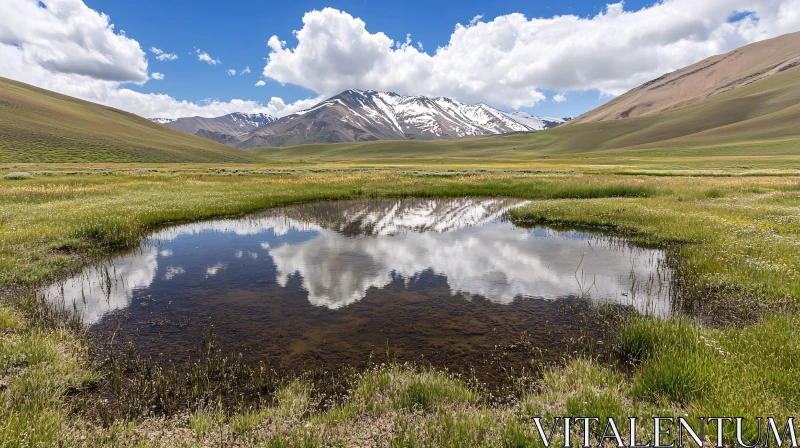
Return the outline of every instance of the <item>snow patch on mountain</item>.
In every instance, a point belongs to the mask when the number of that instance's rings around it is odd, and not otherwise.
[[[445,97],[430,98],[423,96],[405,96],[392,92],[365,91],[354,89],[344,92],[309,109],[296,113],[288,118],[303,116],[327,107],[341,107],[342,111],[374,125],[387,126],[400,137],[409,138],[451,138],[521,132],[546,129],[562,122],[557,119],[537,119],[529,114],[520,115],[518,120],[516,113],[508,113],[484,104],[470,105]]]
[[[504,112],[504,114],[511,119],[526,126],[532,130],[545,130],[559,125],[565,123],[569,119],[542,117],[534,116],[526,112],[517,111],[515,112]]]
[[[259,128],[267,125],[277,120],[277,118],[271,115],[263,113],[241,113],[237,112],[228,115],[232,121],[238,124],[243,128],[250,128],[248,131],[254,128]]]

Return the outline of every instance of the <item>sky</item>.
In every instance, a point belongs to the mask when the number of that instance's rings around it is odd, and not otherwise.
[[[577,116],[650,79],[745,44],[800,30],[800,0],[680,0],[609,2],[599,1],[456,1],[410,0],[399,2],[360,0],[290,2],[249,0],[209,2],[181,0],[0,0],[0,76],[137,113],[145,117],[218,116],[233,112],[261,112],[283,117],[347,89],[391,90],[402,94],[446,96],[468,103],[485,103],[504,110],[520,110],[546,117]]]

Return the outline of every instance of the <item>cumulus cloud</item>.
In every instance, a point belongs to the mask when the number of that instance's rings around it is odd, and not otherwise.
[[[265,81],[261,80],[260,80],[254,85],[257,87],[262,87],[266,85]]]
[[[567,101],[566,95],[560,93],[555,95],[552,98],[552,100],[558,103],[565,102]]]
[[[240,73],[240,75],[248,74],[251,73],[251,70],[249,66],[246,66]]]
[[[37,0],[0,0],[0,10],[3,14],[0,24],[0,76],[9,78],[68,95],[122,109],[146,117],[178,118],[188,116],[215,117],[235,112],[264,113],[281,116],[309,107],[316,99],[287,104],[274,99],[265,105],[256,101],[234,99],[230,101],[209,100],[197,102],[182,101],[165,94],[141,93],[124,87],[125,83],[145,83],[149,79],[158,80],[163,78],[163,74],[157,72],[148,74],[146,54],[136,41],[115,30],[108,16],[88,8],[81,0],[44,0],[42,8]],[[150,51],[158,56],[169,54],[153,46]]]
[[[138,42],[127,37],[122,33],[116,33],[107,15],[99,13],[89,8],[80,0],[0,0],[0,8],[3,12],[3,17],[0,21],[0,43],[3,55],[15,60],[22,58],[28,64],[34,64],[54,73],[81,75],[107,81],[144,83],[148,78],[146,57]],[[2,60],[0,66],[4,73],[9,60]],[[14,56],[8,55],[16,51]]]
[[[216,65],[222,62],[218,59],[214,59],[207,53],[196,48],[196,52],[198,56],[198,60],[205,62],[211,65]]]
[[[258,101],[235,99],[228,101],[209,99],[198,102],[179,100],[165,94],[146,94],[123,88],[109,90],[96,97],[86,99],[133,112],[141,116],[155,118],[176,118],[192,116],[213,117],[221,116],[236,112],[253,113],[264,113],[279,117],[285,116],[310,107],[323,100],[323,98],[317,98],[302,100],[287,104],[281,98],[273,98],[265,105]]]
[[[326,99],[322,96],[301,100],[288,104],[285,103],[281,97],[272,97],[267,106],[271,114],[279,117],[288,115],[311,107]]]
[[[466,25],[457,24],[447,44],[429,55],[410,43],[410,38],[396,42],[382,32],[369,32],[363,20],[332,8],[308,12],[303,17],[303,27],[294,33],[298,44],[292,49],[276,35],[269,39],[270,54],[262,74],[279,82],[299,85],[327,96],[348,88],[392,90],[402,93],[451,96],[464,101],[481,102],[518,108],[546,100],[542,89],[565,91],[596,89],[605,94],[617,95],[644,82],[712,55],[728,51],[742,45],[800,29],[800,0],[664,0],[633,12],[625,10],[623,3],[610,4],[599,14],[587,18],[570,15],[530,19],[521,14],[504,15],[487,22],[478,15]]]
[[[228,69],[227,72],[228,75],[231,76],[235,76],[236,74],[236,70],[232,69]]]

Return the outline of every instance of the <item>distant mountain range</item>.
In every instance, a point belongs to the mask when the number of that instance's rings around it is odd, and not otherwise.
[[[421,140],[454,139],[463,137],[496,135],[514,132],[527,132],[548,129],[564,123],[570,119],[536,117],[524,112],[505,112],[484,104],[469,105],[447,98],[430,98],[423,96],[404,96],[391,92],[347,90],[306,110],[279,119],[266,114],[249,114],[237,113],[215,118],[182,118],[174,120],[155,118],[151,121],[188,133],[240,148],[289,146],[312,143],[327,143],[384,140]]]
[[[239,138],[254,130],[261,128],[278,120],[269,114],[251,114],[238,112],[215,118],[189,117],[174,119],[159,118],[151,119],[155,123],[162,124],[174,129],[229,145],[235,146],[240,142]]]

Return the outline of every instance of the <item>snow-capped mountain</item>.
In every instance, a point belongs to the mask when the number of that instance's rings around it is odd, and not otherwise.
[[[504,113],[510,118],[519,123],[523,124],[533,130],[542,130],[549,129],[562,124],[571,119],[569,118],[554,118],[534,116],[526,112],[517,111],[515,112],[510,112]]]
[[[153,118],[151,121],[185,132],[234,146],[240,141],[240,137],[244,136],[251,131],[261,128],[275,121],[276,118],[268,114],[258,113],[254,114],[242,113],[238,112],[215,118],[190,117],[175,119]]]
[[[448,139],[540,130],[560,124],[556,119],[547,119],[534,126],[522,122],[511,114],[484,104],[470,105],[445,97],[430,98],[423,96],[405,96],[390,92],[347,90],[306,110],[284,117],[265,127],[251,132],[248,138],[237,146],[244,148],[271,146],[286,146],[309,143],[323,143],[380,140],[427,139]],[[537,118],[526,114],[531,119]]]
[[[390,92],[347,90],[306,110],[278,119],[265,114],[250,114],[236,113],[216,118],[183,118],[175,120],[153,119],[154,121],[179,130],[241,148],[296,145],[311,143],[325,143],[379,140],[427,140],[496,135],[514,132],[526,132],[544,130],[564,123],[564,119],[536,117],[524,112],[505,112],[484,104],[470,105],[446,97],[405,96]]]

